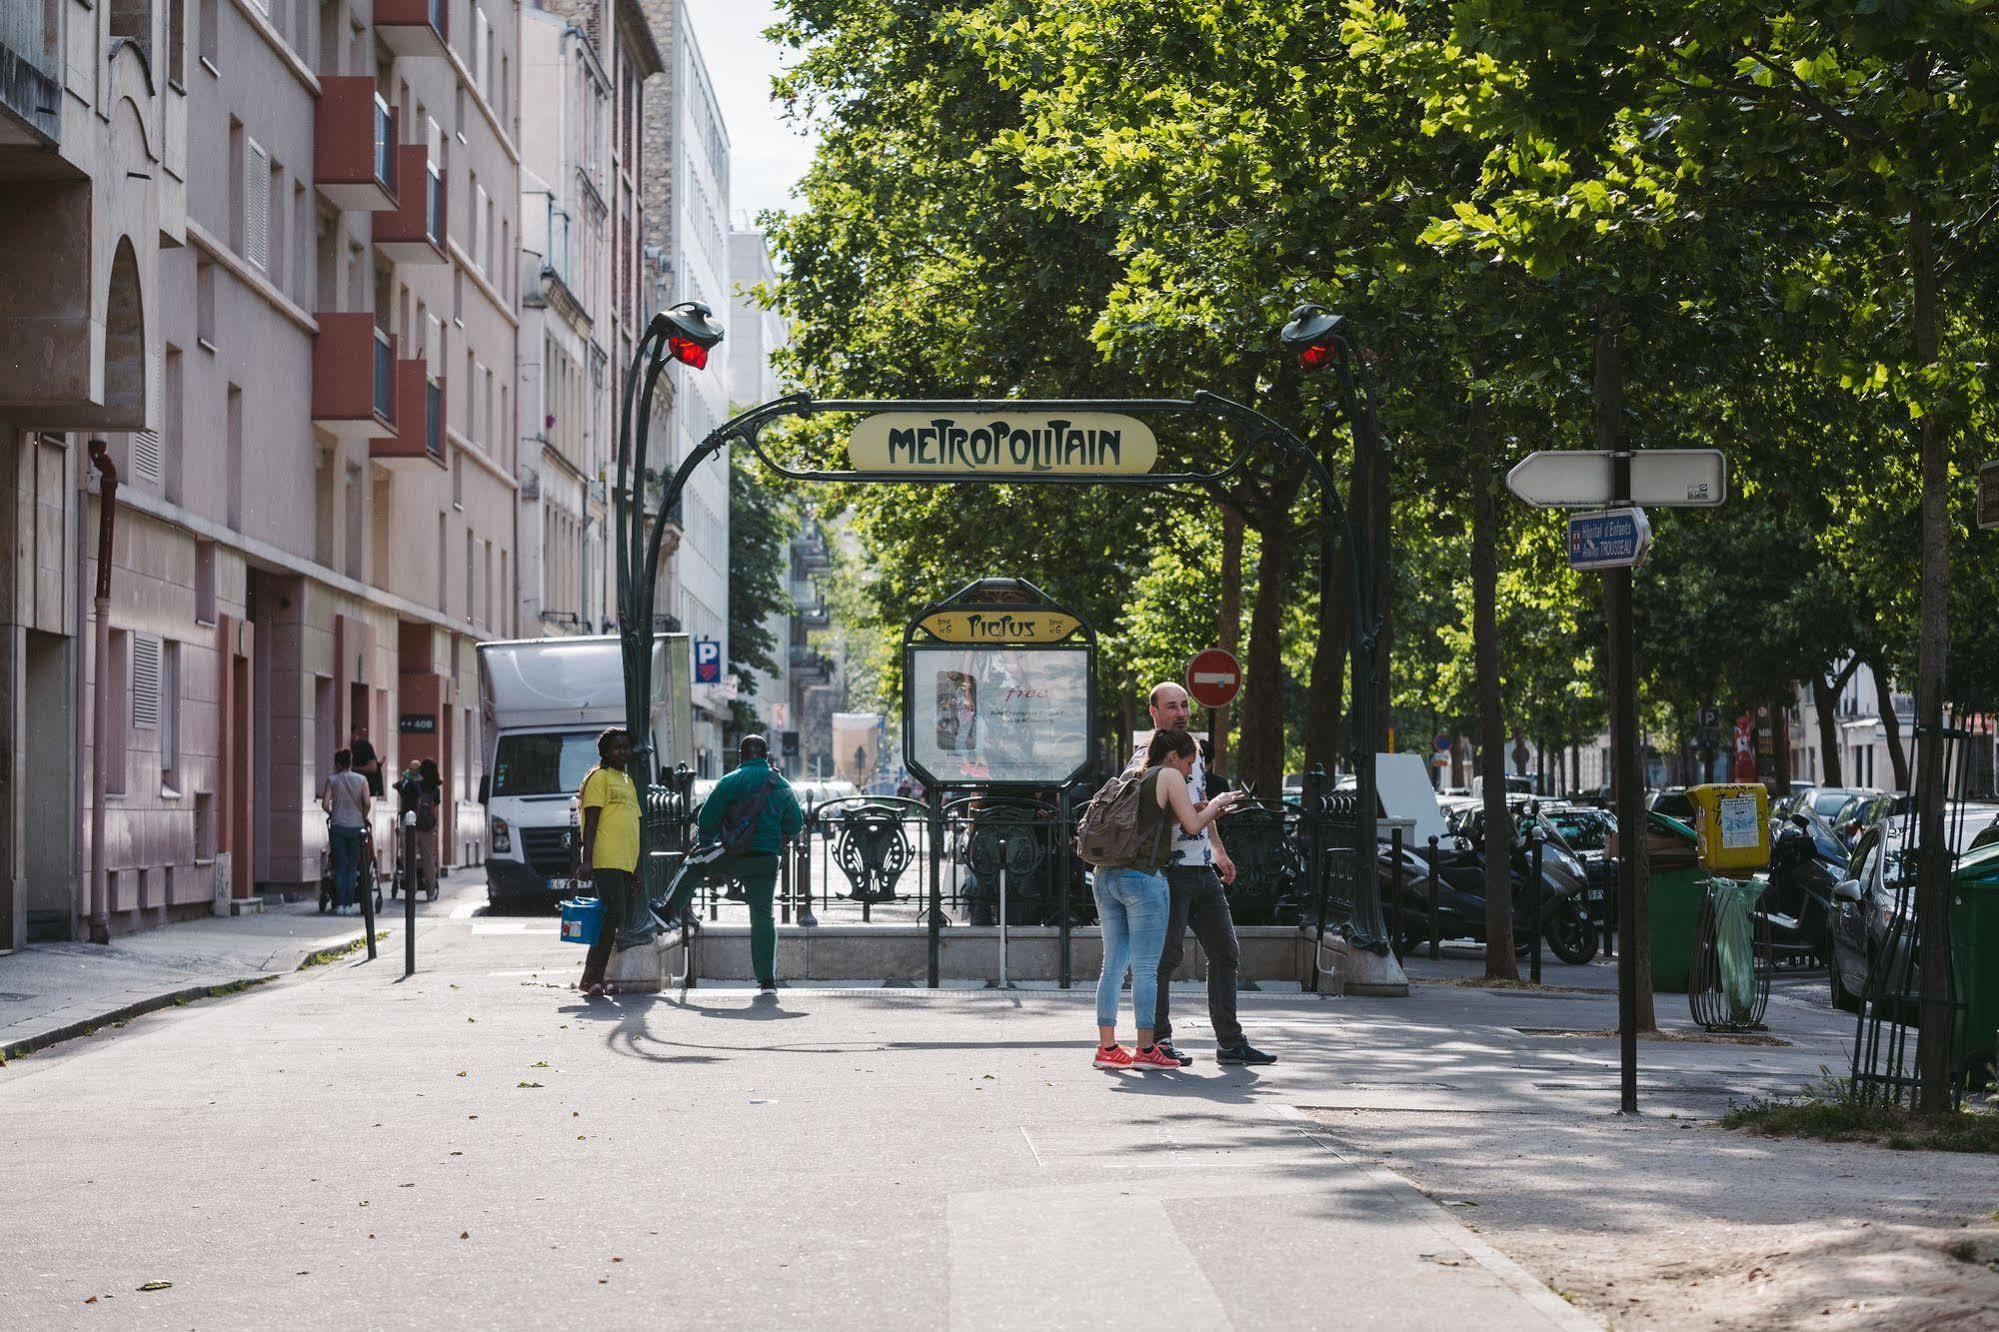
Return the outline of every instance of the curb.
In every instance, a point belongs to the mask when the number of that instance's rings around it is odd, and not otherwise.
[[[209,998],[227,998],[212,992],[240,986],[247,988],[263,985],[279,978],[282,973],[264,973],[232,980],[193,985],[149,997],[89,1018],[79,1020],[51,1030],[17,1040],[0,1048],[0,1064],[23,1057],[49,1047],[93,1032],[106,1025],[122,1022],[167,1007]]]

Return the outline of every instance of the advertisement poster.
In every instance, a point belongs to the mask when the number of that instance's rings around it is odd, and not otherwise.
[[[937,782],[953,785],[1000,783],[1060,785],[1087,763],[1091,656],[1087,648],[1047,648],[940,646],[912,648],[906,682],[912,723],[907,741],[912,764]]]

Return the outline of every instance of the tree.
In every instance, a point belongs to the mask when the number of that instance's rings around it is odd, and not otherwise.
[[[747,450],[737,448],[729,453],[729,561],[730,581],[728,611],[729,672],[735,677],[738,693],[731,705],[733,727],[740,732],[768,729],[752,701],[758,691],[758,675],[782,677],[786,666],[774,656],[778,640],[770,627],[773,618],[793,613],[788,581],[788,543],[797,530],[796,514],[787,499],[769,484]]]

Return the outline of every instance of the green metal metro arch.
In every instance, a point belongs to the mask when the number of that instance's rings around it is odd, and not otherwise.
[[[1375,766],[1379,664],[1388,546],[1385,515],[1386,455],[1374,420],[1374,392],[1357,349],[1344,339],[1339,366],[1345,411],[1363,478],[1361,514],[1349,515],[1326,463],[1286,425],[1250,407],[1206,390],[1184,399],[816,399],[804,391],[754,406],[713,430],[677,467],[650,516],[634,498],[633,480],[644,477],[655,388],[669,358],[669,324],[656,315],[635,355],[622,409],[615,493],[615,574],[629,733],[634,737],[633,780],[644,790],[656,782],[648,722],[654,601],[666,523],[694,472],[733,442],[748,448],[771,470],[794,481],[821,483],[1116,485],[1160,489],[1222,482],[1242,470],[1259,450],[1274,449],[1299,463],[1316,483],[1320,499],[1320,596],[1328,594],[1338,549],[1345,548],[1351,585],[1349,760],[1356,777],[1356,834],[1352,854],[1355,908],[1348,928],[1353,945],[1386,955],[1391,950],[1380,895],[1376,847],[1379,810]],[[776,421],[836,413],[865,415],[891,411],[971,414],[1112,412],[1126,416],[1206,420],[1230,429],[1237,441],[1235,454],[1215,470],[1113,475],[1018,473],[973,476],[796,467],[773,458],[763,449],[760,432]],[[1325,773],[1316,768],[1307,777],[1307,805],[1328,799]],[[634,919],[642,918],[644,894],[635,894]],[[658,848],[642,844],[644,857]]]

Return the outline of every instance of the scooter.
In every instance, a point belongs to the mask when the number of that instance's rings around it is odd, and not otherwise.
[[[1849,856],[1833,836],[1815,835],[1810,821],[1801,814],[1792,814],[1777,831],[1772,847],[1766,886],[1756,905],[1756,920],[1767,925],[1774,958],[1830,966],[1833,956],[1831,923],[1834,912],[1834,888],[1848,876]]]
[[[1590,888],[1581,865],[1560,843],[1549,841],[1542,846],[1539,917],[1542,936],[1552,953],[1563,962],[1581,966],[1596,956],[1598,931],[1591,898],[1603,890]],[[1438,935],[1441,939],[1469,938],[1482,944],[1486,936],[1485,868],[1482,848],[1466,836],[1451,836],[1438,843],[1436,868]],[[1427,947],[1429,935],[1430,848],[1404,847],[1401,865],[1393,865],[1389,846],[1383,843],[1378,854],[1389,921],[1398,921],[1403,953]],[[1532,878],[1532,850],[1526,838],[1515,838],[1509,854],[1508,879],[1513,901],[1513,924],[1517,951],[1524,953],[1532,946],[1526,929],[1535,921],[1534,905],[1526,890]]]

